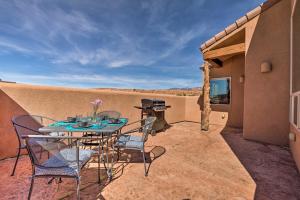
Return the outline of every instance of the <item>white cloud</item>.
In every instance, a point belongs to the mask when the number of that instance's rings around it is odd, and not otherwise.
[[[10,50],[17,51],[15,52],[28,53],[32,53],[31,50],[26,48],[19,45],[5,40],[6,39],[0,38],[0,47],[4,48],[8,48]]]
[[[115,61],[111,62],[109,66],[113,68],[116,68],[126,66],[132,63],[130,60],[117,60],[119,61]]]

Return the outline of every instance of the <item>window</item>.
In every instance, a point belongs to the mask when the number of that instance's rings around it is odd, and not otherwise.
[[[224,77],[226,78],[219,78],[211,79],[210,82],[210,100],[211,104],[230,104],[230,78],[228,77]]]

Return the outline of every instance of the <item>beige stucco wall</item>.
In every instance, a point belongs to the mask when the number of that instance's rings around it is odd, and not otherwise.
[[[240,76],[244,75],[244,70],[245,62],[244,55],[238,55],[240,56],[235,56],[227,60],[223,63],[223,67],[219,68],[212,68],[210,73],[210,77],[212,78],[231,77],[231,101],[230,105],[211,105],[212,111],[217,112],[221,112],[229,114],[228,115],[227,126],[238,127],[240,128],[243,127],[243,117],[244,95],[244,84],[239,81]],[[223,121],[227,120],[224,116],[219,116]],[[218,119],[219,117],[214,117]],[[211,114],[214,115],[214,113]]]
[[[200,123],[201,121],[201,97],[189,97],[187,96],[185,100],[185,109],[186,107],[185,114],[185,121],[195,122]],[[212,110],[212,111],[210,114],[210,124],[212,125],[214,124],[221,125],[225,126],[227,122],[228,118],[228,112],[226,111],[216,111]]]
[[[94,90],[65,88],[55,87],[35,86],[15,84],[6,84],[0,83],[0,133],[1,137],[0,144],[0,159],[7,157],[14,156],[16,152],[17,142],[16,136],[10,121],[14,115],[25,114],[27,113],[47,116],[56,119],[64,119],[68,116],[73,116],[79,114],[86,115],[91,112],[90,102],[97,98],[101,98],[104,102],[102,110],[116,110],[121,112],[123,116],[129,118],[130,121],[140,119],[140,110],[134,108],[133,105],[140,105],[141,98],[158,98],[166,100],[166,103],[172,107],[166,111],[166,118],[169,123],[185,121],[186,113],[186,105],[185,101],[187,97],[183,97],[167,95],[154,95],[137,93],[101,91]],[[195,108],[195,112],[188,112],[187,116],[191,121],[198,120],[197,115],[201,115]],[[189,109],[197,106],[197,101],[190,100],[187,104]]]
[[[201,121],[201,110],[200,106],[198,102],[199,98],[200,97],[197,96],[193,97],[186,97],[185,106],[186,110],[185,111],[185,119],[186,121],[199,122]]]
[[[244,121],[244,137],[248,139],[280,145],[285,145],[288,143],[289,123],[289,63],[290,17],[291,6],[289,1],[281,1],[270,9],[263,13],[255,19],[248,23],[246,27],[246,45],[248,48],[246,53],[245,68]],[[271,73],[260,73],[260,67],[261,63],[267,61],[272,63],[273,69]]]

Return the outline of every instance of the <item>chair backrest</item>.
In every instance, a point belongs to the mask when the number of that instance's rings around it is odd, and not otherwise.
[[[37,166],[51,167],[52,164],[46,163],[49,158],[55,155],[62,149],[67,147],[67,145],[61,141],[53,139],[45,138],[31,138],[27,136],[32,135],[45,135],[37,130],[45,124],[48,120],[50,124],[51,122],[55,121],[46,117],[31,115],[22,115],[13,117],[12,122],[19,140],[20,145],[26,146],[26,147],[33,166],[39,165]],[[63,159],[56,159],[56,163],[52,167],[62,166],[63,164],[65,167],[65,162],[58,162]]]
[[[25,140],[28,153],[32,163],[32,165],[50,168],[66,167],[67,163],[64,158],[60,152],[64,149],[68,147],[62,140],[53,139],[45,138],[26,138]]]
[[[144,142],[147,141],[148,137],[148,134],[151,133],[152,129],[153,129],[153,125],[156,120],[156,117],[149,117],[147,118],[142,120],[142,124],[143,124],[141,128],[142,128],[142,130],[143,134],[142,139]]]
[[[103,111],[96,114],[98,115],[96,116],[100,117],[104,117],[118,119],[121,117],[121,113],[116,111]]]
[[[37,135],[42,134],[37,130],[42,127],[54,122],[56,121],[54,120],[46,117],[34,115],[21,115],[19,116],[13,117],[12,122],[13,125],[19,141],[20,145],[24,147],[25,143],[22,137],[28,135]]]
[[[40,125],[45,126],[46,126],[55,122],[57,121],[53,119],[45,116],[34,115],[30,115],[31,119],[32,118],[40,124]]]

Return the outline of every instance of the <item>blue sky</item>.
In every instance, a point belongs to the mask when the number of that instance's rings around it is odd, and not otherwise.
[[[88,87],[146,88],[199,87],[202,83],[202,75],[198,67],[203,63],[199,48],[200,44],[220,31],[250,10],[261,4],[263,0],[139,0],[63,0],[33,1],[11,0],[0,0],[0,79],[32,84],[77,87]]]

